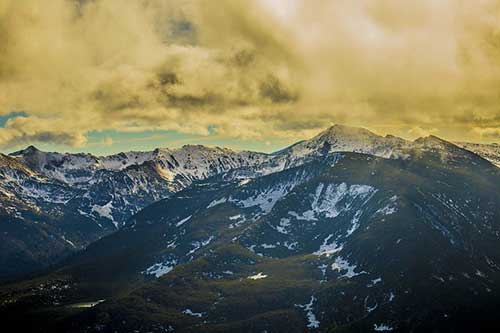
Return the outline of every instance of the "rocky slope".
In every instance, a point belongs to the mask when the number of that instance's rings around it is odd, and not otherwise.
[[[462,142],[457,142],[456,144],[461,147],[468,150],[473,152],[482,157],[488,160],[492,163],[499,167],[500,167],[500,144],[496,143],[490,144],[482,144]]]

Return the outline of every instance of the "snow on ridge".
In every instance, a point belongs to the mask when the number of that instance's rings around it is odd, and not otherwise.
[[[311,139],[297,144],[291,147],[292,154],[300,158],[321,153],[321,148],[327,146],[329,153],[340,152],[355,152],[369,154],[385,158],[390,158],[395,155],[400,151],[411,146],[412,142],[393,136],[380,136],[365,129],[340,125],[334,125]]]

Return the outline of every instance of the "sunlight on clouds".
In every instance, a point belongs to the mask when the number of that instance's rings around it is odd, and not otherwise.
[[[85,147],[89,132],[108,130],[127,132],[161,130],[208,136],[212,127],[219,137],[267,141],[274,138],[300,139],[336,122],[367,127],[381,134],[390,133],[412,138],[432,133],[453,140],[498,141],[500,136],[499,86],[500,76],[500,2],[491,0],[475,1],[420,1],[374,0],[356,1],[254,0],[137,0],[124,2],[117,0],[34,0],[30,1],[0,0],[0,117],[23,110],[22,115],[8,119],[0,130],[0,145],[5,148],[35,142],[43,142]]]

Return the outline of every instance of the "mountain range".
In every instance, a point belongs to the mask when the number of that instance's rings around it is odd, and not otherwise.
[[[364,129],[336,125],[307,140],[270,154],[198,146],[125,153],[103,157],[86,154],[44,153],[33,147],[0,157],[0,277],[7,279],[29,273],[33,275],[0,286],[0,315],[26,331],[118,332],[358,332],[381,331],[412,332],[459,332],[482,331],[497,323],[500,295],[500,175],[498,146],[448,142],[432,135],[411,141],[393,136],[380,136]]]

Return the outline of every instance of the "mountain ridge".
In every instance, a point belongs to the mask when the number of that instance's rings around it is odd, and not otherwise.
[[[368,130],[340,125],[334,125],[308,140],[300,141],[286,148],[271,154],[247,151],[237,152],[230,149],[217,147],[213,148],[197,145],[186,145],[177,149],[161,148],[143,152],[134,151],[105,156],[96,156],[86,153],[68,153],[44,152],[32,146],[7,155],[0,154],[0,211],[6,219],[21,222],[13,225],[19,228],[28,228],[44,239],[47,252],[53,239],[64,246],[57,246],[64,255],[83,248],[92,242],[119,229],[134,214],[156,201],[167,198],[197,181],[216,176],[222,182],[245,181],[295,167],[342,152],[354,152],[395,159],[421,158],[426,150],[440,151],[438,163],[454,163],[459,166],[466,162],[481,164],[488,163],[480,157],[444,140],[434,137],[421,138],[410,141],[390,135],[380,136]],[[6,244],[19,249],[21,257],[27,256],[32,259],[31,249],[38,243],[30,240],[18,230],[11,237],[6,234]],[[30,260],[34,270],[39,268],[35,258]],[[17,265],[12,262],[7,265],[9,272]],[[4,222],[0,228],[8,228]],[[55,261],[48,260],[45,264],[50,264]],[[23,268],[24,272],[30,264]]]
[[[152,159],[161,152],[168,154],[189,150],[193,151],[196,147],[201,150],[221,151],[230,154],[256,154],[264,156],[275,156],[294,149],[293,147],[315,143],[328,142],[339,140],[340,144],[335,151],[342,151],[343,148],[346,151],[361,152],[365,149],[375,149],[370,146],[381,146],[393,144],[396,146],[408,147],[415,143],[435,141],[438,142],[446,142],[476,153],[483,147],[494,148],[500,147],[498,143],[485,144],[462,142],[454,142],[446,140],[434,135],[430,135],[417,138],[413,140],[409,140],[390,134],[383,136],[361,127],[355,127],[339,124],[335,124],[322,131],[312,138],[296,142],[282,149],[269,153],[246,150],[239,151],[228,148],[216,146],[207,146],[199,144],[187,144],[177,148],[156,148],[152,150],[136,151],[132,150],[106,155],[97,155],[82,152],[78,153],[69,153],[51,152],[43,151],[32,145],[20,150],[6,154],[18,158],[24,155],[32,155],[36,153],[47,155],[55,155],[62,159],[73,156],[78,157],[87,157],[96,161],[96,167],[107,169],[122,169],[134,164],[140,164]],[[374,152],[370,152],[377,156],[386,157],[390,157],[390,151],[380,153]],[[350,139],[354,139],[354,147],[347,144]],[[477,154],[488,160],[487,154]],[[496,161],[497,157],[491,157],[490,162]],[[500,153],[495,152],[495,155]]]

